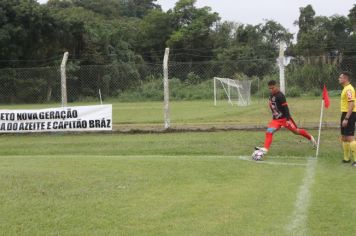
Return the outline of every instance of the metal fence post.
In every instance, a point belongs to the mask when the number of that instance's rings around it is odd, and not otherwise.
[[[66,107],[67,105],[67,95],[66,78],[66,66],[68,58],[69,53],[67,52],[64,53],[64,54],[60,68],[61,72],[61,97],[62,107]]]
[[[285,56],[284,54],[286,49],[286,45],[285,42],[280,42],[279,58],[278,59],[277,58],[279,67],[280,81],[280,88],[282,92],[283,93],[285,94],[286,93],[285,80]]]
[[[166,48],[165,51],[164,59],[163,64],[164,82],[164,128],[166,129],[170,128],[170,118],[169,99],[169,83],[168,78],[169,80],[168,68],[169,50],[169,48]]]

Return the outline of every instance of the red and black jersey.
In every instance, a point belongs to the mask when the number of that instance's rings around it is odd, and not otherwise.
[[[290,115],[288,105],[286,101],[286,99],[283,93],[279,91],[276,94],[270,95],[269,100],[269,105],[272,112],[273,119],[281,119],[285,118],[288,120],[290,119]]]

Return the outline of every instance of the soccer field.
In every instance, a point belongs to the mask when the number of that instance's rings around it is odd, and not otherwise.
[[[352,200],[356,193],[354,181],[356,172],[350,165],[341,164],[341,149],[338,139],[339,131],[327,130],[322,133],[321,154],[317,161],[311,158],[315,152],[308,143],[284,130],[276,134],[268,160],[262,163],[251,162],[247,157],[252,151],[253,146],[263,142],[264,132],[242,131],[203,133],[150,134],[124,135],[120,134],[52,135],[13,135],[1,136],[0,149],[0,232],[4,235],[355,235],[356,207]]]

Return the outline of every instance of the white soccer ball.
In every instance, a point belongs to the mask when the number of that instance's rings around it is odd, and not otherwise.
[[[252,160],[257,161],[262,161],[264,157],[264,152],[261,150],[255,150],[252,155]]]

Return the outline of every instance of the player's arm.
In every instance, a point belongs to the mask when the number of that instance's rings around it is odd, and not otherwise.
[[[351,115],[355,106],[354,101],[348,101],[348,111],[345,117],[345,119],[349,119],[349,118]]]
[[[282,108],[281,111],[284,117],[286,117],[287,120],[291,119],[290,118],[290,114],[288,104],[284,95],[282,96],[280,96],[279,101],[281,105]]]
[[[348,100],[348,110],[343,122],[342,123],[343,127],[346,127],[348,122],[348,120],[350,117],[354,109],[355,105],[354,101],[355,97],[355,94],[351,91],[347,91],[347,95],[346,93]]]
[[[355,106],[354,101],[349,101],[348,104],[348,111],[343,121],[342,122],[342,127],[346,127],[348,123],[349,118],[351,115],[353,111],[354,107]]]

